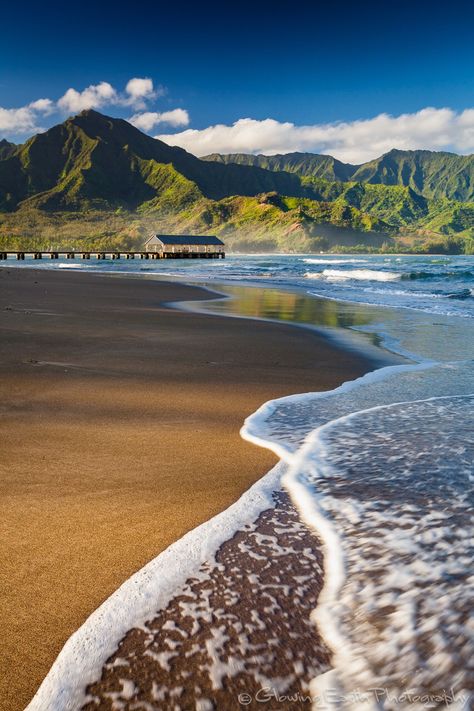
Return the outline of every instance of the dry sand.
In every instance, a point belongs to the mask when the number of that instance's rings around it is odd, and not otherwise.
[[[67,638],[125,579],[187,531],[224,509],[274,464],[273,454],[242,441],[238,433],[245,417],[266,400],[294,392],[329,389],[368,370],[368,364],[354,354],[338,350],[309,331],[260,322],[185,313],[166,308],[164,302],[210,297],[206,291],[172,283],[5,267],[0,270],[0,406],[1,428],[0,469],[1,512],[0,632],[1,646],[0,710],[21,710],[33,695]]]

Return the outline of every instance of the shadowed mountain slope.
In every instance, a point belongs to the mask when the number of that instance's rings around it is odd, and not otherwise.
[[[394,149],[378,158],[358,166],[344,163],[330,156],[307,153],[292,153],[272,156],[239,154],[212,154],[202,159],[208,161],[215,161],[226,164],[233,163],[296,173],[302,176],[320,178],[331,181],[350,181],[366,183],[409,187],[423,196],[434,199],[447,198],[465,202],[474,200],[474,155],[460,156],[452,153],[421,150],[406,151]]]

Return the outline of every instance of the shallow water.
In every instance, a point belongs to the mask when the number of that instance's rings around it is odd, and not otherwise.
[[[300,470],[317,492],[321,509],[337,529],[346,568],[345,580],[337,600],[331,602],[327,611],[338,620],[339,631],[346,644],[339,661],[340,677],[346,689],[387,689],[391,697],[400,698],[408,690],[434,698],[453,688],[463,697],[472,684],[469,668],[472,657],[472,627],[469,622],[472,599],[472,562],[474,541],[469,532],[472,526],[470,494],[474,453],[474,396],[437,398],[375,408],[336,420],[321,428],[300,463]],[[397,707],[385,700],[385,707]]]

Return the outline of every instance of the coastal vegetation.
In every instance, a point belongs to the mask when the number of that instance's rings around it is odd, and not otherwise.
[[[146,135],[123,120],[106,117],[94,111],[86,111],[19,145],[0,140],[0,248],[139,248],[150,231],[211,233],[220,236],[232,251],[324,252],[329,251],[474,253],[474,157],[424,151],[395,151],[361,166],[347,165],[329,156],[293,154],[279,156],[211,155],[201,159]]]

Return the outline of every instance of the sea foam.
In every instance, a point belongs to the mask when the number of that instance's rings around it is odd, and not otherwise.
[[[366,702],[376,709],[427,708],[423,703],[408,703],[406,692],[435,701],[445,693],[453,693],[461,708],[472,682],[468,669],[472,651],[471,631],[466,627],[474,583],[470,571],[473,535],[469,495],[472,491],[474,440],[471,434],[474,421],[474,396],[442,397],[378,407],[341,417],[317,429],[305,442],[284,480],[306,523],[317,531],[325,545],[325,585],[313,617],[324,637],[333,648],[335,672],[329,684],[333,698],[339,694],[341,708],[363,708]],[[321,680],[314,680],[313,693],[322,692]],[[383,698],[374,696],[373,689],[384,690]],[[355,695],[365,702],[354,702]]]
[[[357,269],[351,270],[331,269],[325,269],[321,272],[307,272],[305,275],[306,278],[319,278],[323,277],[329,280],[348,280],[371,281],[378,281],[387,282],[400,280],[402,277],[401,273],[388,271],[381,271],[369,269]]]
[[[339,259],[335,258],[325,257],[327,258],[307,258],[303,259],[303,262],[309,264],[319,264],[323,265],[340,264],[354,264],[356,263],[365,264],[369,261],[366,259],[353,258],[349,257]]]

